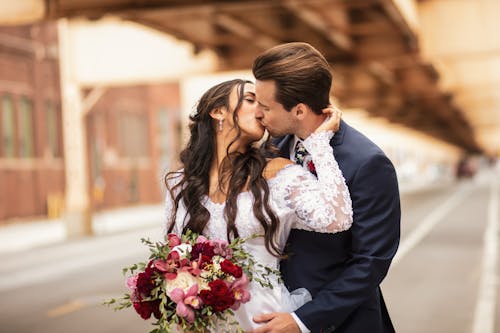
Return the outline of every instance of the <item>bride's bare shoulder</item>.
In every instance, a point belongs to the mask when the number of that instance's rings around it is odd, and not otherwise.
[[[264,169],[263,174],[264,178],[268,180],[269,179],[274,178],[280,170],[281,170],[288,165],[293,164],[294,164],[291,160],[284,158],[278,157],[280,158],[275,158],[268,160],[266,167]]]

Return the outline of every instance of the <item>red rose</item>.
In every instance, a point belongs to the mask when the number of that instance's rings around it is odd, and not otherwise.
[[[231,275],[235,277],[236,278],[240,278],[242,275],[242,268],[234,264],[230,261],[229,260],[225,260],[220,263],[221,269],[223,272]]]
[[[218,279],[209,283],[210,290],[202,290],[199,295],[203,302],[207,305],[211,306],[214,311],[219,312],[223,311],[231,307],[234,303],[234,292],[228,288],[227,284],[223,280]]]
[[[144,296],[149,296],[151,292],[154,288],[155,286],[153,278],[145,272],[138,273],[137,284],[136,290],[137,288],[138,293]]]
[[[229,289],[228,285],[223,280],[219,279],[209,282],[209,286],[211,291],[216,295],[222,295],[226,294]]]
[[[144,272],[138,273],[137,280],[136,289],[139,294],[143,296],[148,297],[153,289],[155,288],[155,281],[154,283],[156,272],[160,271],[154,267],[154,262],[151,260],[148,264]]]
[[[200,254],[210,257],[210,260],[214,255],[214,246],[213,246],[208,242],[201,242],[203,243],[198,243],[193,246],[192,248],[191,255],[191,259],[198,259]]]
[[[201,255],[201,256],[200,260],[199,265],[202,270],[207,264],[212,264],[211,257],[205,255]]]
[[[161,313],[159,308],[160,304],[160,300],[155,300],[157,301],[145,301],[133,302],[133,305],[136,312],[140,315],[142,319],[146,320],[150,318],[152,313],[157,320],[161,317]]]

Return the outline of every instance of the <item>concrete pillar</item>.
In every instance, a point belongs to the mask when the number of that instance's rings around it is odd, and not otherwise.
[[[85,125],[85,115],[83,111],[82,94],[78,83],[75,77],[71,51],[71,40],[67,20],[63,19],[58,22],[59,52],[60,76],[63,128],[65,172],[65,212],[64,219],[68,238],[92,234],[92,214],[89,195],[88,176],[88,164],[87,143]]]

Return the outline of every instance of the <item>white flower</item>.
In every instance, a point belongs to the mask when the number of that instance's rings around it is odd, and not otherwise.
[[[222,270],[221,269],[220,263],[225,259],[220,256],[214,256],[212,259],[214,271],[218,272]]]
[[[204,290],[209,290],[210,288],[208,284],[208,281],[204,279],[200,278],[199,280],[198,278],[198,287],[199,291]]]
[[[182,244],[175,246],[172,250],[172,251],[176,251],[179,254],[180,258],[186,258],[187,254],[191,252],[192,248],[191,244],[183,243]]]
[[[200,277],[204,279],[210,279],[213,275],[211,271],[206,270],[202,270],[200,274]]]
[[[166,283],[165,288],[168,296],[170,297],[170,295],[171,291],[177,288],[181,289],[185,292],[192,286],[199,283],[198,279],[194,276],[192,275],[188,272],[179,272],[174,280],[166,280]]]

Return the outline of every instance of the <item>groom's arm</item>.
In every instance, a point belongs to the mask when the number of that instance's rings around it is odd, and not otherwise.
[[[400,228],[400,209],[399,194],[396,174],[392,164],[385,155],[380,154],[371,158],[359,168],[354,177],[350,187],[354,213],[354,222],[350,230],[352,236],[351,251],[351,257],[348,261],[343,272],[335,280],[328,283],[316,294],[312,301],[305,304],[294,312],[311,331],[315,332],[340,326],[347,317],[373,294],[386,275],[399,244]]]

